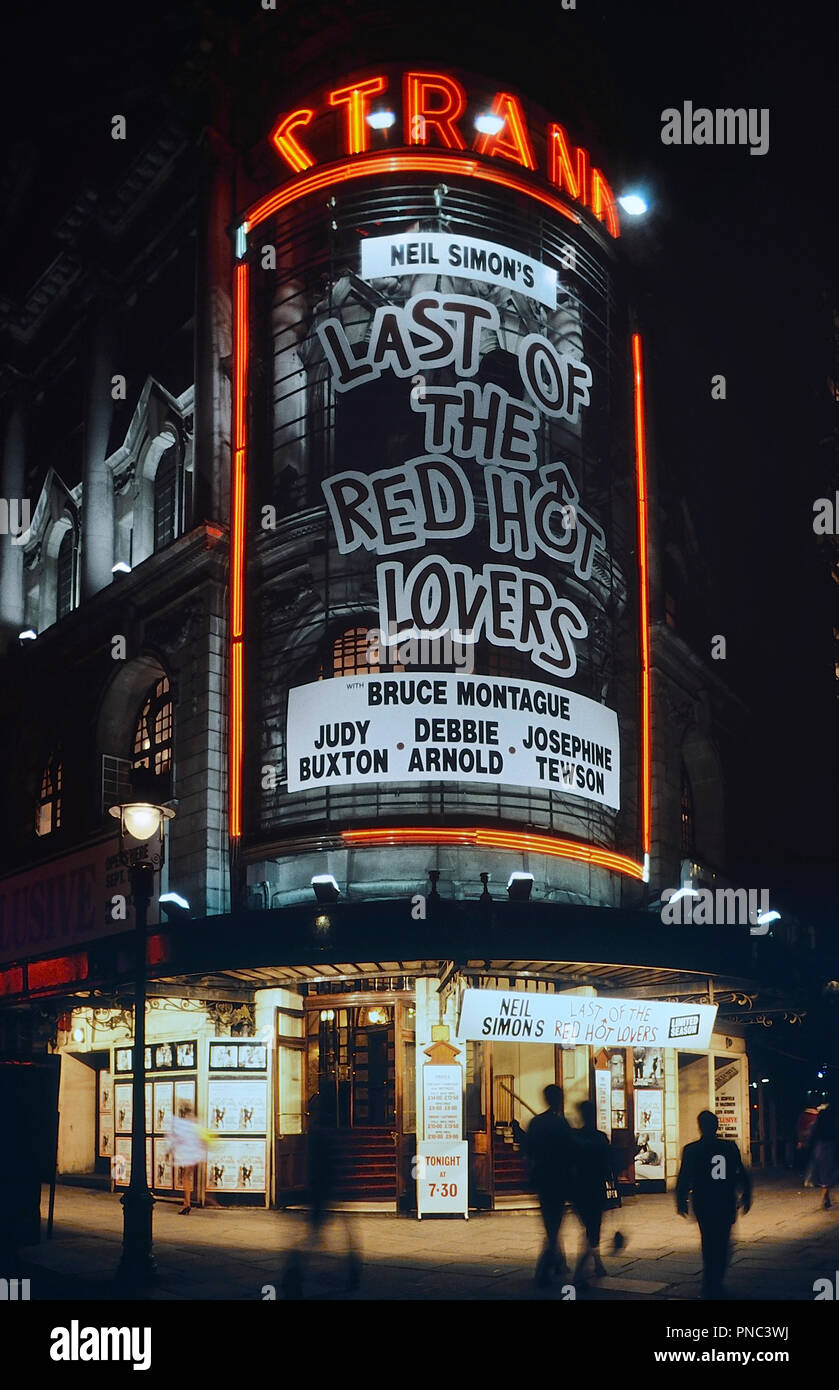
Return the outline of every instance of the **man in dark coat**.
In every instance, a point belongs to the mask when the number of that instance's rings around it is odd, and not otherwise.
[[[549,1283],[551,1272],[555,1270],[562,1276],[567,1272],[568,1267],[559,1242],[559,1234],[566,1204],[572,1189],[574,1148],[572,1131],[563,1114],[563,1091],[558,1085],[548,1085],[543,1093],[548,1109],[533,1118],[526,1134],[525,1152],[530,1163],[533,1183],[538,1196],[547,1240],[536,1266],[536,1283],[543,1287]]]
[[[684,1147],[677,1183],[676,1196],[677,1210],[683,1217],[688,1217],[688,1194],[693,1193],[693,1209],[700,1227],[703,1261],[703,1298],[720,1298],[723,1293],[723,1281],[728,1262],[731,1230],[736,1218],[738,1199],[742,1194],[742,1211],[747,1214],[751,1205],[751,1181],[742,1161],[738,1146],[732,1141],[717,1137],[718,1119],[712,1112],[706,1110],[697,1115],[701,1139]]]

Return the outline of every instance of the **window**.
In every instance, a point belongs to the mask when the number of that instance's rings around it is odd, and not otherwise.
[[[681,765],[681,790],[680,794],[681,814],[681,850],[684,857],[695,858],[695,832],[693,794],[689,778],[684,763]]]
[[[154,551],[157,552],[167,546],[175,539],[177,523],[177,490],[178,474],[176,445],[172,444],[160,458],[154,480]]]
[[[134,770],[145,769],[157,775],[169,771],[172,764],[173,712],[169,681],[166,676],[157,681],[146,697],[140,710],[135,731],[132,752],[132,766]]]
[[[68,528],[65,532],[58,551],[57,562],[56,595],[56,617],[58,621],[67,615],[74,606],[74,582],[75,538],[72,528]]]
[[[62,787],[62,763],[58,754],[52,754],[43,772],[35,820],[35,831],[38,836],[45,836],[60,828],[61,822]]]
[[[373,634],[375,630],[362,626],[358,626],[346,630],[334,640],[332,650],[331,669],[327,669],[327,663],[323,663],[316,678],[320,680],[330,677],[351,676],[383,672],[402,672],[406,667],[399,665],[390,665],[380,661],[378,644]]]

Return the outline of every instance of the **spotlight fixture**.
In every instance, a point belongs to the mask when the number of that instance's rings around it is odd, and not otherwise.
[[[112,574],[132,573],[132,569],[130,565],[123,561],[118,561],[112,568]]]
[[[311,885],[317,901],[322,904],[334,903],[340,895],[340,888],[333,874],[320,874],[312,877]]]
[[[428,897],[436,900],[440,897],[438,886],[440,875],[440,871],[436,869],[429,869],[428,875],[431,886]]]
[[[649,205],[643,195],[637,192],[628,192],[618,198],[618,202],[621,208],[630,216],[642,216],[648,211]]]
[[[534,875],[528,872],[513,871],[508,879],[507,890],[509,898],[514,901],[526,901],[530,899],[534,882]]]
[[[191,911],[189,902],[176,892],[167,892],[158,899],[160,905],[170,918],[179,919],[191,916]]]
[[[390,128],[396,123],[396,116],[393,111],[385,109],[381,109],[370,112],[366,118],[368,124],[372,129],[381,130],[385,130]]]
[[[85,1037],[84,1029],[80,1026],[76,1026],[72,1032],[72,1038],[74,1042],[81,1043],[84,1041]]]
[[[18,635],[19,641],[34,640],[37,638],[37,633],[31,627],[20,632]]]
[[[475,119],[474,123],[475,127],[480,133],[492,136],[499,134],[505,124],[505,118],[494,113],[486,112],[478,115]]]
[[[760,913],[756,915],[755,920],[756,924],[765,925],[780,919],[781,915],[777,910],[771,910],[764,913]]]
[[[490,876],[489,872],[481,872],[479,876],[482,884],[482,892],[479,901],[486,904],[492,902],[488,887],[488,883]]]

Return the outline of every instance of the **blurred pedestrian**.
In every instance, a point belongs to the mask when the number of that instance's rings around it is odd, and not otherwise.
[[[544,1246],[537,1263],[535,1277],[538,1286],[547,1286],[554,1271],[562,1278],[568,1273],[568,1266],[559,1239],[566,1203],[572,1191],[574,1152],[573,1133],[563,1114],[563,1091],[558,1085],[548,1085],[542,1092],[548,1109],[533,1118],[526,1133],[525,1152],[530,1164],[534,1188],[538,1196],[546,1237]]]
[[[829,1209],[831,1205],[831,1188],[839,1183],[839,1151],[836,1114],[832,1105],[829,1104],[820,1110],[812,1129],[812,1180],[814,1185],[823,1189],[823,1209]]]
[[[700,1227],[703,1262],[703,1297],[709,1299],[723,1297],[723,1282],[728,1262],[731,1230],[734,1223],[740,1197],[744,1215],[751,1209],[751,1180],[744,1166],[736,1143],[718,1137],[718,1118],[711,1111],[703,1110],[697,1117],[701,1136],[699,1140],[684,1147],[675,1198],[680,1216],[688,1217],[688,1195],[692,1194],[694,1214]]]
[[[179,1116],[171,1116],[167,1130],[168,1152],[172,1164],[182,1168],[182,1175],[184,1198],[179,1214],[189,1214],[191,1210],[191,1197],[196,1184],[197,1165],[206,1160],[209,1147],[209,1134],[199,1126],[193,1110],[190,1106]]]
[[[337,1171],[337,1159],[334,1129],[324,1122],[328,1112],[322,1104],[319,1094],[314,1094],[309,1103],[309,1124],[307,1136],[307,1164],[308,1232],[300,1246],[290,1254],[282,1281],[283,1296],[287,1299],[303,1298],[305,1269],[308,1256],[320,1248],[324,1230],[335,1195]],[[348,1214],[343,1213],[347,1243],[347,1264],[346,1287],[349,1292],[355,1291],[360,1284],[362,1263],[354,1242],[353,1231]]]
[[[577,1261],[573,1277],[573,1284],[585,1285],[585,1267],[591,1257],[595,1275],[602,1278],[607,1272],[602,1262],[599,1249],[602,1217],[607,1204],[607,1189],[616,1187],[609,1137],[596,1127],[596,1106],[587,1099],[576,1106],[582,1123],[581,1128],[573,1132],[576,1155],[573,1178],[573,1205],[583,1226],[585,1243]]]

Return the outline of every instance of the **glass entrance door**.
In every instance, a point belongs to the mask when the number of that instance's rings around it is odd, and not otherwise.
[[[341,1007],[326,1004],[309,1012],[307,1018],[307,1085],[310,1109],[315,1096],[322,1125],[340,1129],[392,1126],[395,1122],[396,1076],[393,1004]]]

